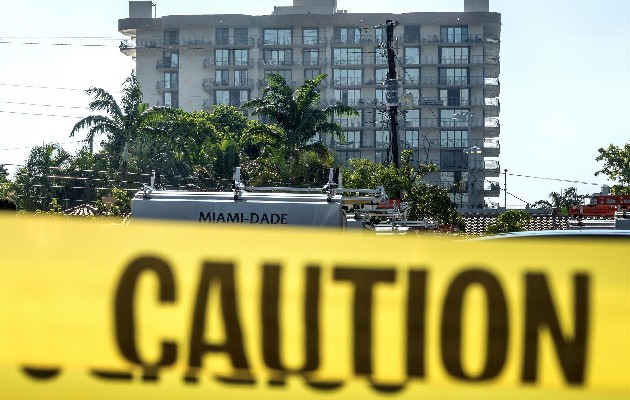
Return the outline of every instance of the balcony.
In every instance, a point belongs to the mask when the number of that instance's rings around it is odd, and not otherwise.
[[[332,39],[332,45],[358,45],[371,44],[378,43],[373,36],[368,35],[366,36],[356,37],[352,38],[348,37],[346,38],[336,37]]]
[[[282,60],[271,60],[260,58],[258,61],[258,66],[263,67],[271,66],[278,67],[278,66],[283,67],[306,66],[325,66],[328,62],[328,58],[312,59],[304,59]]]
[[[500,175],[500,165],[499,161],[493,160],[484,160],[484,164],[483,164],[485,175],[488,177],[499,177]]]
[[[231,48],[237,47],[241,47],[245,48],[246,47],[253,48],[256,43],[256,39],[250,36],[248,37],[243,37],[237,36],[239,37],[215,37],[214,43],[214,47],[228,46]],[[208,39],[211,43],[213,41]]]
[[[490,138],[486,138],[483,142],[483,153],[485,156],[492,157],[498,157],[500,153],[500,143],[498,139]]]
[[[158,60],[156,64],[156,69],[177,69],[179,66],[177,61],[173,60],[166,60],[162,59],[164,60]]]
[[[210,91],[219,88],[231,88],[248,87],[253,88],[254,84],[254,79],[239,79],[223,80],[219,80],[212,78],[207,78],[203,80],[202,85],[204,89]]]
[[[325,36],[295,36],[291,37],[279,38],[272,39],[268,39],[258,38],[256,42],[258,47],[269,46],[285,46],[316,47],[325,47],[329,43],[329,39]]]
[[[501,192],[500,185],[498,182],[488,181],[484,181],[484,197],[499,197]]]
[[[178,82],[173,81],[159,80],[156,85],[156,89],[160,92],[178,91]]]
[[[258,61],[258,66],[264,67],[267,66],[282,67],[293,66],[297,66],[301,64],[296,61],[292,60],[270,60],[262,58],[261,57]]]
[[[335,78],[333,81],[333,86],[361,86],[362,84],[362,79],[357,77],[351,77],[347,78]]]
[[[221,59],[217,59],[205,58],[203,63],[203,67],[206,68],[220,67],[233,66],[242,67],[244,66],[251,67],[255,66],[254,59],[252,58],[245,60]]]

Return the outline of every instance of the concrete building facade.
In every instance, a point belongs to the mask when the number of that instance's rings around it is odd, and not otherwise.
[[[390,154],[391,140],[386,85],[388,66],[385,49],[386,36],[385,23],[389,20],[398,22],[395,31],[399,149],[413,149],[415,160],[435,163],[440,170],[427,176],[426,180],[448,189],[453,199],[463,210],[482,209],[495,204],[491,200],[499,196],[499,110],[500,37],[501,15],[489,11],[489,0],[464,0],[464,12],[417,12],[400,14],[378,13],[351,13],[337,9],[337,0],[294,0],[293,6],[275,7],[272,15],[176,15],[154,18],[152,1],[130,1],[128,18],[118,20],[119,31],[131,38],[121,44],[121,51],[135,59],[137,73],[146,103],[181,108],[186,111],[205,110],[224,104],[240,107],[245,101],[258,97],[265,86],[265,75],[272,72],[282,74],[289,84],[296,87],[319,74],[326,74],[327,78],[321,85],[321,104],[339,101],[357,108],[359,116],[335,118],[345,130],[345,141],[327,137],[316,138],[328,144],[342,162],[352,158],[365,158],[378,162],[385,162]]]

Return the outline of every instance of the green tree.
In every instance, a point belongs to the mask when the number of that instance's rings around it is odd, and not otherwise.
[[[599,148],[598,151],[599,155],[596,157],[596,161],[603,161],[604,165],[601,170],[598,171],[594,174],[597,176],[602,174],[608,177],[609,179],[618,183],[611,187],[611,192],[614,194],[630,194],[630,141],[622,147],[615,146],[611,144],[606,148]]]
[[[554,207],[567,208],[572,205],[578,205],[582,203],[585,197],[584,195],[578,195],[576,187],[570,187],[566,189],[561,193],[553,192],[548,195],[552,201],[552,204]]]
[[[465,231],[465,221],[458,212],[456,204],[451,199],[447,190],[438,187],[434,185],[430,185],[423,182],[419,182],[413,186],[409,192],[405,195],[405,200],[409,205],[407,213],[407,218],[411,220],[430,220],[441,224],[456,225],[460,231]]]
[[[412,165],[412,158],[413,152],[409,150],[403,150],[401,157],[401,166],[397,168],[392,162],[387,166],[364,159],[349,159],[349,167],[343,167],[342,170],[344,186],[352,188],[375,188],[379,186],[383,186],[385,192],[389,198],[399,198],[404,197],[405,193],[409,193],[412,188],[419,180],[423,176],[427,173],[436,170],[435,164],[428,164],[418,163],[416,166]]]
[[[268,85],[262,92],[262,97],[246,102],[242,107],[252,109],[252,114],[264,116],[279,129],[267,130],[263,141],[269,144],[266,151],[260,155],[268,160],[258,160],[257,166],[267,163],[267,167],[274,169],[265,173],[277,176],[287,183],[296,185],[308,183],[308,179],[300,175],[303,171],[300,162],[306,159],[311,162],[318,157],[320,166],[310,165],[308,169],[312,171],[317,169],[322,172],[316,174],[325,181],[326,169],[334,163],[329,149],[322,141],[311,141],[319,134],[343,138],[343,131],[340,125],[332,121],[334,115],[357,115],[357,111],[350,107],[339,102],[324,107],[320,105],[319,85],[326,75],[320,75],[312,80],[306,80],[303,85],[293,90],[282,76],[277,74],[269,74],[266,78]],[[269,161],[283,159],[284,163],[273,163]],[[251,168],[254,175],[261,169]],[[263,180],[260,172],[256,178]]]
[[[32,148],[25,165],[17,170],[15,181],[16,200],[19,210],[32,211],[49,211],[53,199],[57,199],[57,205],[61,199],[66,199],[72,196],[70,187],[66,183],[63,178],[67,171],[70,164],[71,155],[58,144],[52,143]]]
[[[165,108],[149,108],[147,104],[142,102],[142,93],[137,77],[133,74],[123,82],[123,94],[119,104],[113,95],[101,88],[92,87],[86,90],[87,94],[93,97],[88,107],[91,111],[100,113],[85,117],[76,123],[70,133],[71,137],[84,129],[88,129],[86,140],[90,146],[90,152],[93,152],[93,145],[95,138],[98,134],[106,134],[107,138],[102,144],[105,151],[109,158],[111,168],[117,171],[121,168],[123,161],[123,154],[126,148],[146,131],[151,129],[153,123],[170,110]]]
[[[5,197],[13,198],[14,194],[14,186],[9,178],[9,172],[4,164],[0,164],[0,198]]]
[[[526,212],[522,210],[509,210],[499,215],[499,216],[492,222],[487,226],[486,233],[492,234],[525,231],[527,229],[527,225],[531,219],[531,216]]]

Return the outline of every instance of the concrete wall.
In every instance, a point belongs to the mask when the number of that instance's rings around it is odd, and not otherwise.
[[[489,12],[489,0],[465,0],[464,3],[464,11],[467,12]]]
[[[152,16],[153,5],[152,1],[129,1],[129,18],[151,18]]]

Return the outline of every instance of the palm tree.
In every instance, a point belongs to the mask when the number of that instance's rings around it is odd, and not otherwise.
[[[261,97],[245,103],[242,107],[253,109],[252,115],[262,115],[268,117],[271,123],[281,128],[283,133],[282,137],[275,138],[278,145],[287,150],[286,156],[296,159],[300,152],[313,150],[323,159],[329,155],[329,149],[320,141],[310,142],[318,133],[327,134],[343,138],[343,131],[340,125],[332,121],[333,115],[358,115],[357,111],[353,108],[338,102],[324,107],[320,106],[320,94],[317,87],[328,75],[322,74],[311,80],[305,80],[303,85],[294,90],[290,87],[281,75],[273,73],[266,76],[266,80],[269,86],[263,89]]]
[[[128,148],[128,144],[149,128],[151,122],[155,121],[156,117],[164,112],[165,108],[149,108],[147,104],[142,102],[142,93],[137,77],[133,73],[123,82],[123,93],[120,104],[115,99],[113,95],[103,89],[94,87],[89,88],[85,92],[94,98],[89,105],[90,110],[94,112],[104,112],[106,115],[100,114],[91,115],[82,119],[75,124],[70,134],[71,137],[85,128],[89,129],[85,140],[89,143],[91,153],[93,153],[93,143],[97,134],[107,134],[107,141],[104,145],[112,160],[112,167],[117,170],[123,156],[123,151]]]

